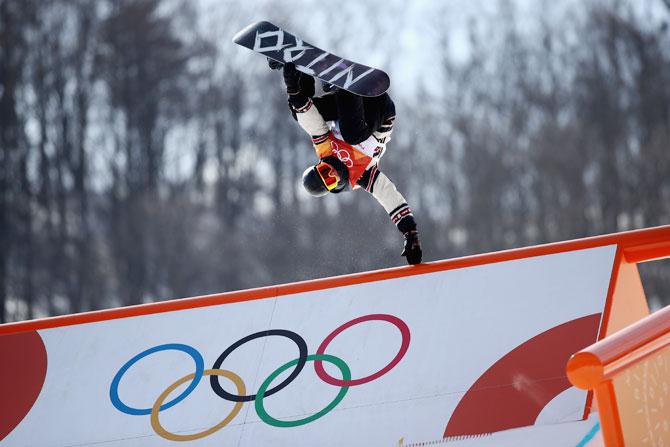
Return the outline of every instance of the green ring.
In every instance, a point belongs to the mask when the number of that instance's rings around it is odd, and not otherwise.
[[[333,401],[322,410],[311,416],[301,419],[293,421],[281,421],[270,416],[264,409],[263,404],[264,394],[274,379],[276,379],[281,373],[297,364],[300,359],[295,359],[285,364],[272,373],[262,384],[258,390],[255,402],[255,408],[258,415],[261,420],[269,425],[277,427],[293,427],[307,424],[323,416],[336,407],[345,396],[349,388],[348,386],[342,387],[340,391]],[[337,357],[326,354],[316,354],[307,356],[306,361],[312,361],[319,360],[328,362],[333,364],[339,368],[342,374],[342,379],[346,381],[351,379],[351,373],[347,364],[342,360]]]

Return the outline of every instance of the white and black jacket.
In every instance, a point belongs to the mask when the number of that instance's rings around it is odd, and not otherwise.
[[[379,154],[371,163],[357,182],[357,186],[369,192],[384,208],[393,222],[403,234],[416,229],[416,224],[411,210],[406,200],[387,176],[379,170],[378,161],[391,137],[395,116],[395,106],[388,94],[367,99],[339,89],[336,93],[312,98],[302,94],[289,96],[289,103],[294,116],[302,128],[311,136],[318,156],[323,157],[319,147],[334,128],[344,141],[353,146],[373,143],[379,146]]]

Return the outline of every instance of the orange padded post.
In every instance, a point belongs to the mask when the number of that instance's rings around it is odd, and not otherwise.
[[[651,371],[658,365],[670,365],[670,306],[661,310],[573,355],[567,366],[567,375],[572,384],[581,389],[594,390],[598,406],[603,436],[607,446],[637,445],[642,442],[641,437],[657,436],[664,442],[670,441],[670,433],[660,433],[656,434],[643,430],[649,423],[659,417],[666,417],[663,413],[659,415],[654,411],[655,404],[663,409],[664,403],[660,401],[667,397],[660,393],[648,393],[651,383],[660,379]],[[658,370],[661,379],[668,380],[664,367]]]

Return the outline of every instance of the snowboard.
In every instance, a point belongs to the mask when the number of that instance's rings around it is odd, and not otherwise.
[[[252,50],[282,64],[292,62],[296,65],[296,69],[302,72],[357,95],[368,97],[380,96],[388,90],[390,83],[389,77],[384,71],[353,62],[330,53],[304,41],[300,38],[267,21],[260,21],[251,24],[236,34],[233,38],[233,42]]]

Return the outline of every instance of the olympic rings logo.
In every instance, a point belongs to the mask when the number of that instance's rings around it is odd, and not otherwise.
[[[397,317],[386,314],[371,314],[356,318],[340,326],[333,331],[321,342],[315,354],[308,355],[307,344],[301,336],[294,332],[282,329],[272,329],[255,333],[242,338],[223,351],[214,363],[211,369],[205,369],[203,356],[194,348],[184,344],[165,344],[156,346],[141,352],[130,359],[118,370],[111,383],[109,393],[111,402],[117,410],[130,415],[150,415],[151,426],[159,436],[172,441],[191,441],[209,436],[229,424],[239,413],[244,402],[254,401],[255,410],[260,419],[267,424],[276,427],[294,427],[310,423],[324,416],[336,407],[344,398],[350,387],[364,384],[373,381],[386,374],[400,362],[408,350],[410,341],[410,332],[406,323]],[[355,325],[370,321],[385,321],[395,326],[401,332],[401,345],[395,357],[380,370],[365,377],[352,379],[350,369],[343,359],[325,353],[332,340],[345,330]],[[180,378],[162,392],[150,408],[134,408],[127,405],[120,399],[118,392],[120,381],[130,368],[144,358],[155,353],[174,350],[184,352],[192,358],[195,364],[195,372]],[[247,395],[246,387],[242,379],[234,372],[221,368],[227,357],[236,349],[250,341],[267,336],[279,336],[287,338],[297,345],[299,352],[298,358],[281,365],[263,381],[256,394]],[[280,391],[291,383],[300,373],[307,362],[313,362],[316,374],[324,382],[341,388],[338,394],[326,407],[314,414],[301,419],[288,421],[280,420],[269,415],[264,406],[264,399]],[[195,390],[203,376],[209,376],[211,389],[221,398],[235,403],[234,407],[222,421],[210,428],[200,432],[186,435],[173,433],[165,429],[159,421],[159,413],[174,406],[186,398]],[[331,363],[340,370],[341,378],[331,377],[323,367],[323,362]],[[229,380],[235,388],[236,394],[226,391],[219,382],[220,376]],[[283,373],[292,368],[294,369],[282,382],[271,388],[272,383]],[[189,385],[177,396],[166,402],[169,396],[178,388],[190,381]]]
[[[345,164],[349,168],[353,168],[354,162],[351,158],[351,154],[345,149],[340,147],[335,141],[331,140],[331,149],[335,154],[339,160]]]

